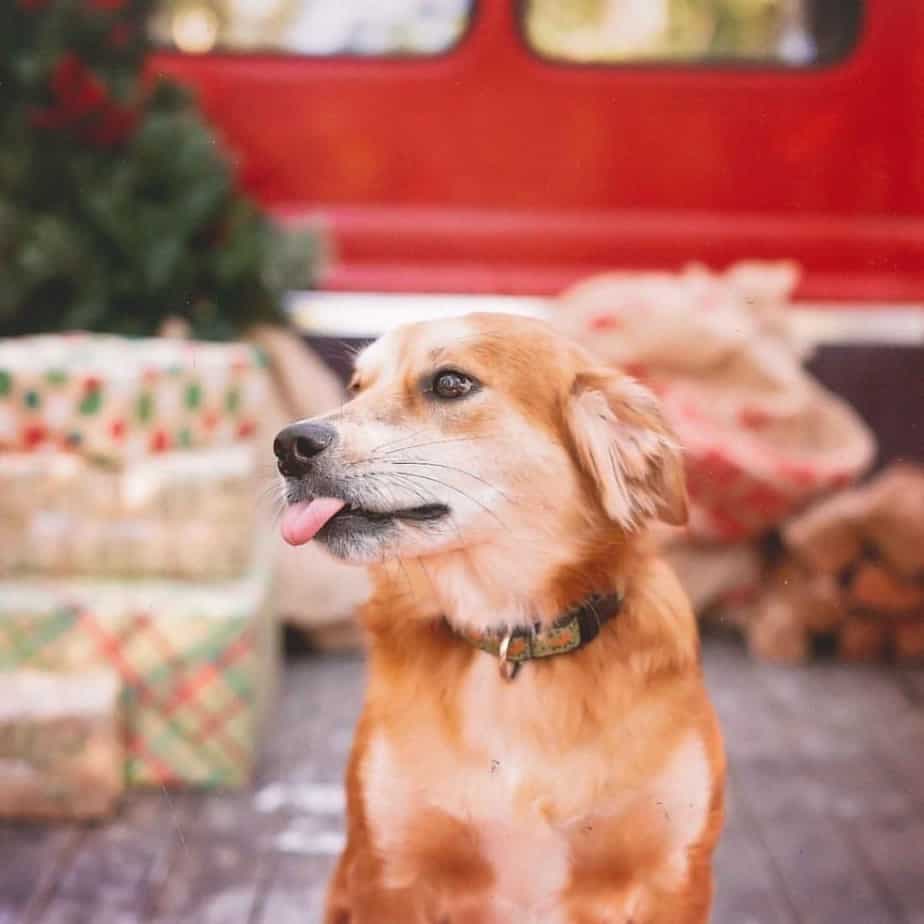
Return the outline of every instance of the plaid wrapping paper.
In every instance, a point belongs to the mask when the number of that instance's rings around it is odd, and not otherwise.
[[[128,785],[170,785],[235,786],[247,782],[253,765],[258,732],[276,681],[277,653],[275,626],[270,603],[270,569],[262,561],[243,580],[211,585],[150,581],[131,583],[79,581],[0,582],[0,671],[24,668],[64,671],[109,667],[121,677],[125,723],[126,778]]]
[[[0,341],[0,451],[29,451],[49,446],[77,451],[90,458],[116,463],[170,450],[223,446],[254,438],[258,417],[269,390],[264,357],[258,349],[245,344],[219,344],[150,338],[134,340],[108,335],[74,334],[15,338]]]

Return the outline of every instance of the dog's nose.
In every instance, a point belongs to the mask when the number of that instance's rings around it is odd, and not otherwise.
[[[278,467],[283,476],[300,477],[307,473],[314,459],[333,443],[337,432],[328,424],[320,422],[302,421],[290,425],[279,432],[274,441],[273,448],[278,461]]]

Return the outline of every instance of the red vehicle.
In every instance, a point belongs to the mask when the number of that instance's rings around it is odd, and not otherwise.
[[[924,81],[924,4],[911,0],[805,0],[817,34],[827,38],[808,67],[769,61],[638,62],[609,65],[550,60],[531,48],[523,21],[528,5],[507,0],[479,0],[460,42],[443,54],[427,57],[314,57],[261,54],[161,55],[155,66],[193,84],[224,138],[240,155],[247,184],[259,199],[285,218],[320,218],[332,237],[336,258],[319,287],[355,297],[333,305],[340,335],[374,334],[378,318],[406,316],[417,303],[406,294],[488,296],[534,297],[552,295],[579,278],[611,268],[677,268],[694,259],[719,268],[739,259],[794,259],[804,270],[797,297],[806,311],[825,312],[827,339],[890,342],[887,351],[843,344],[823,349],[815,360],[817,374],[850,397],[876,426],[888,455],[924,456],[924,429],[909,425],[907,410],[924,408],[924,313]],[[308,320],[322,326],[330,316],[331,296],[309,302]],[[377,296],[401,292],[401,312]],[[376,302],[357,301],[355,293],[376,293]],[[868,374],[858,374],[856,355],[861,356]]]

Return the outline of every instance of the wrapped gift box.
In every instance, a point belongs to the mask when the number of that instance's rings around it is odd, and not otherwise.
[[[40,512],[24,523],[0,524],[0,576],[95,576],[113,578],[165,577],[190,580],[222,580],[240,576],[246,569],[252,556],[253,526],[238,525],[231,529],[221,521],[137,519],[102,520],[97,518]]]
[[[270,569],[262,559],[246,577],[230,582],[197,584],[150,580],[134,582],[96,581],[32,581],[0,582],[0,671],[35,669],[63,672],[107,668],[117,672],[123,689],[122,706],[125,724],[126,778],[129,785],[174,785],[233,786],[247,782],[253,765],[258,734],[275,684],[278,652],[270,596]]]
[[[189,518],[241,522],[252,516],[254,507],[254,485],[259,466],[256,448],[250,444],[215,450],[171,452],[118,467],[95,464],[77,454],[60,452],[0,453],[0,520],[26,518],[38,511],[108,518],[156,517],[162,519]]]
[[[0,341],[0,451],[30,451],[47,446],[75,450],[90,458],[118,463],[176,448],[186,449],[225,446],[253,438],[259,413],[269,390],[262,352],[246,343],[218,344],[165,339],[129,339],[108,335],[72,334],[16,338]]]
[[[52,673],[28,670],[0,673],[0,818],[55,819],[104,817],[112,812],[122,793],[124,784],[122,733],[118,705],[121,686],[117,674],[109,670],[68,673]]]
[[[220,449],[169,453],[116,468],[103,466],[76,454],[58,452],[0,453],[0,574],[96,575],[115,577],[160,576],[200,580],[232,578],[241,575],[249,565],[257,523],[257,453],[251,444]]]

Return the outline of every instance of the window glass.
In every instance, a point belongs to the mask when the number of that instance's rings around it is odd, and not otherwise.
[[[711,61],[772,62],[792,66],[817,64],[834,60],[848,53],[855,43],[861,24],[862,0],[525,0],[523,26],[528,44],[543,57],[575,62],[610,63],[641,61]]]
[[[453,47],[464,33],[471,15],[474,0],[163,0],[152,23],[155,38],[162,43],[188,53],[203,53],[215,50],[288,53],[315,56],[343,55],[362,56],[425,56],[443,53]]]

